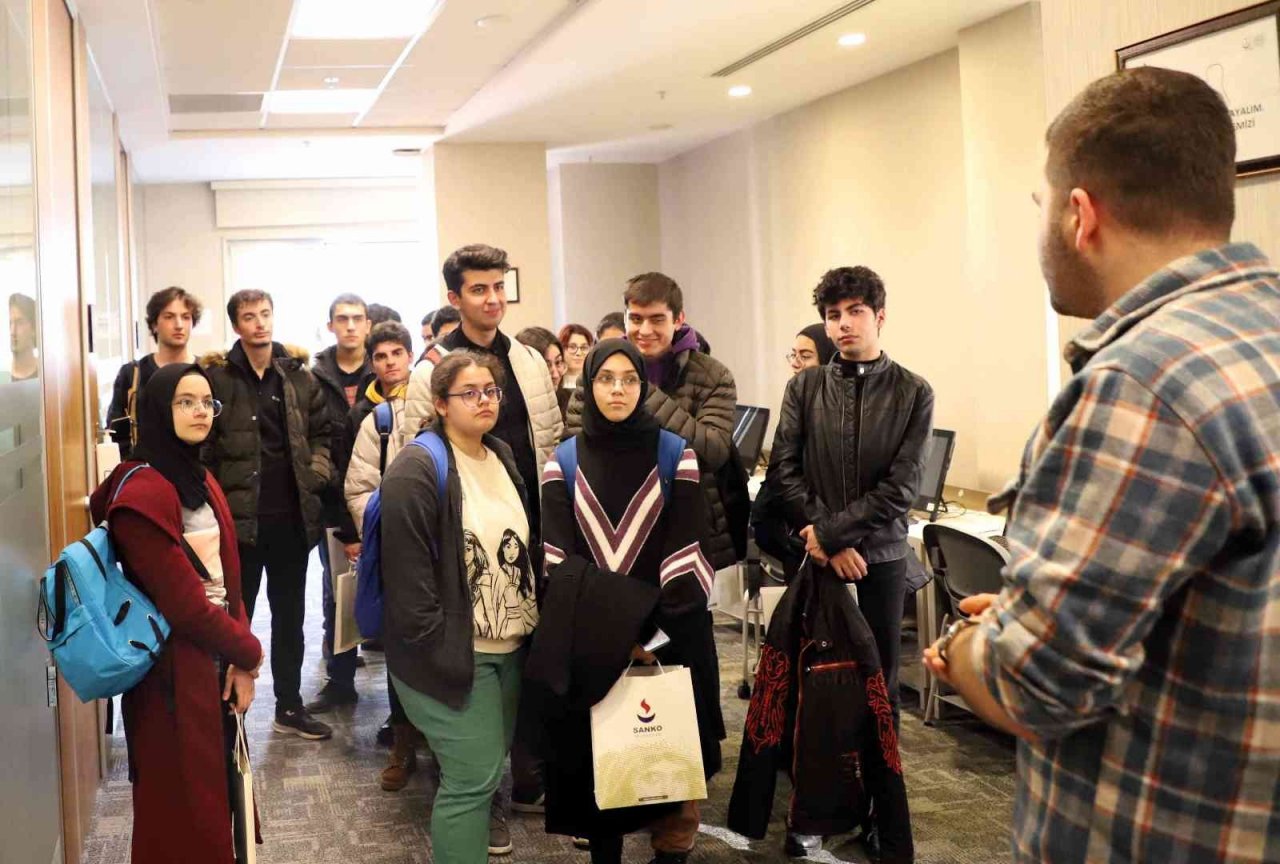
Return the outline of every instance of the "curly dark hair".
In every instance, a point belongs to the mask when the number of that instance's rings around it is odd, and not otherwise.
[[[506,251],[501,249],[483,244],[473,244],[462,247],[451,254],[442,266],[442,274],[448,292],[459,293],[463,283],[463,272],[468,271],[481,271],[498,270],[505,273],[510,267]]]
[[[885,308],[886,294],[883,282],[879,275],[865,266],[835,268],[826,272],[813,292],[813,302],[821,317],[825,318],[827,307],[849,300],[858,300],[877,313]]]
[[[170,286],[152,294],[146,305],[145,319],[148,330],[153,339],[156,337],[158,320],[165,308],[176,300],[182,300],[191,316],[193,328],[199,324],[203,310],[203,305],[197,297],[179,286]]]

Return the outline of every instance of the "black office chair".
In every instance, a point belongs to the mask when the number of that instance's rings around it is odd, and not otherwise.
[[[934,523],[923,527],[923,543],[927,558],[940,590],[944,611],[941,627],[944,631],[951,622],[962,616],[958,605],[964,598],[983,593],[999,593],[1003,585],[1002,570],[1009,562],[1009,554],[1004,548],[983,537],[971,534],[946,525]],[[928,684],[924,722],[930,725],[940,717],[940,703],[948,698],[941,693],[942,683],[931,678]]]

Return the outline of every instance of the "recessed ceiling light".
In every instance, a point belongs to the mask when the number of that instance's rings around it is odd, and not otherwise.
[[[444,0],[365,0],[357,4],[349,0],[297,0],[289,35],[296,39],[373,39],[410,38],[422,32],[428,25]]]
[[[323,79],[323,83],[328,87],[336,87],[340,81],[339,77],[335,76],[328,76]]]
[[[510,22],[509,16],[502,14],[495,14],[482,17],[475,20],[475,27],[482,29],[494,29]]]
[[[863,45],[867,40],[865,33],[847,33],[838,38],[838,45],[842,47],[855,47]]]
[[[268,113],[294,114],[358,114],[370,106],[379,92],[375,89],[333,89],[331,90],[280,90],[267,93],[265,99],[265,106]]]
[[[751,87],[747,85],[735,85],[728,90],[728,96],[735,98],[744,98],[751,95],[753,91]]]

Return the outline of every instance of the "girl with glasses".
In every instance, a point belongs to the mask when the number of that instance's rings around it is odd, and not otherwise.
[[[571,323],[564,326],[559,333],[559,341],[564,349],[567,368],[562,386],[572,391],[577,386],[587,354],[595,343],[595,338],[588,328],[580,324]]]
[[[561,341],[550,331],[542,327],[528,327],[516,334],[516,340],[539,352],[545,360],[563,419],[576,382],[576,377],[572,383],[567,382],[568,354]],[[577,363],[581,368],[581,358]]]
[[[198,458],[221,406],[212,397],[210,383],[198,365],[171,362],[155,371],[139,394],[135,445],[128,460],[118,465],[90,499],[93,521],[108,519],[112,542],[128,574],[148,595],[172,629],[151,672],[121,698],[133,789],[132,861],[144,864],[181,860],[209,864],[235,864],[227,777],[235,726],[229,712],[245,713],[252,702],[264,651],[251,630],[241,598],[240,565],[233,518],[221,488]]]
[[[693,683],[704,771],[709,778],[720,768],[719,742],[724,734],[720,708],[718,674],[708,604],[714,574],[701,548],[707,517],[696,456],[679,437],[663,430],[644,406],[648,389],[643,358],[637,348],[623,339],[599,342],[584,362],[583,430],[573,441],[577,458],[572,495],[559,459],[568,442],[548,462],[543,475],[543,533],[547,580],[543,611],[572,634],[568,642],[591,654],[590,661],[571,665],[567,697],[544,706],[547,735],[547,831],[589,838],[593,864],[619,864],[624,833],[647,828],[658,864],[680,864],[692,847],[700,818],[696,801],[603,811],[595,807],[589,708],[623,672],[629,659],[689,667]],[[586,614],[578,601],[568,626],[555,592],[585,566],[594,567],[613,588],[605,592],[614,598],[633,596],[636,590],[649,599],[618,609],[621,599],[614,599],[605,615]],[[659,457],[661,436],[672,438],[661,445],[680,455],[672,477],[663,476],[664,466]],[[548,628],[546,641],[540,632],[536,653],[564,638],[564,631]],[[660,629],[670,641],[652,653],[642,649]]]
[[[449,462],[444,497],[440,496],[434,457],[419,446],[405,446],[388,467],[381,485],[385,655],[392,682],[410,721],[424,734],[441,768],[441,781],[431,814],[431,837],[435,861],[482,864],[488,860],[491,805],[513,737],[525,645],[538,619],[529,559],[530,527],[527,492],[508,445],[492,435],[503,398],[503,369],[497,357],[462,350],[449,353],[434,368],[429,381],[436,417],[433,429],[445,444]]]

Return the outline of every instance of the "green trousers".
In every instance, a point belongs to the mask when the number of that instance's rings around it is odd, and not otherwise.
[[[509,654],[475,653],[475,676],[469,700],[463,710],[456,710],[411,688],[392,675],[392,680],[409,720],[424,734],[441,768],[441,784],[432,807],[431,830],[433,860],[439,864],[488,864],[490,804],[502,777],[505,759],[513,738],[522,671],[523,650]]]

